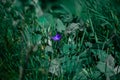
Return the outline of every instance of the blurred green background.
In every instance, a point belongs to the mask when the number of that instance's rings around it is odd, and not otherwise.
[[[120,0],[0,0],[0,80],[119,80],[120,73],[120,14]],[[62,37],[60,41],[51,40],[51,37],[56,35],[58,32]]]

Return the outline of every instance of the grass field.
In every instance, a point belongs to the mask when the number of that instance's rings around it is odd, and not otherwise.
[[[0,80],[120,80],[120,0],[0,0]]]

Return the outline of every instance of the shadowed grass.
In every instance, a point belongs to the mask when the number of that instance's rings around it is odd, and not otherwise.
[[[105,1],[97,0],[89,0],[85,1],[81,0],[68,0],[70,1],[64,0],[53,0],[55,1],[49,0],[5,0],[7,1],[2,0],[0,3],[0,43],[0,79],[3,80],[61,80],[101,80],[103,79],[118,80],[119,78],[120,67],[119,69],[120,61],[120,22],[119,24],[120,19],[119,0],[103,0]],[[58,32],[61,36],[61,40],[57,41],[51,40],[51,37],[57,34]]]

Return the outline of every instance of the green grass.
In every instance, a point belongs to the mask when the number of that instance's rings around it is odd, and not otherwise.
[[[119,69],[120,61],[120,9],[120,0],[85,0],[44,0],[2,0],[0,3],[0,80],[108,80],[119,80],[120,68]],[[58,32],[62,37],[60,41],[56,41],[49,39],[53,36],[57,34]]]

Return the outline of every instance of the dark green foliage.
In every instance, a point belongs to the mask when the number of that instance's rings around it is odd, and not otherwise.
[[[58,80],[114,80],[118,80],[120,75],[119,76],[120,70],[120,14],[120,0],[62,0],[1,0],[0,3],[0,80]],[[60,41],[55,41],[50,38],[58,33],[61,34],[62,37]]]

